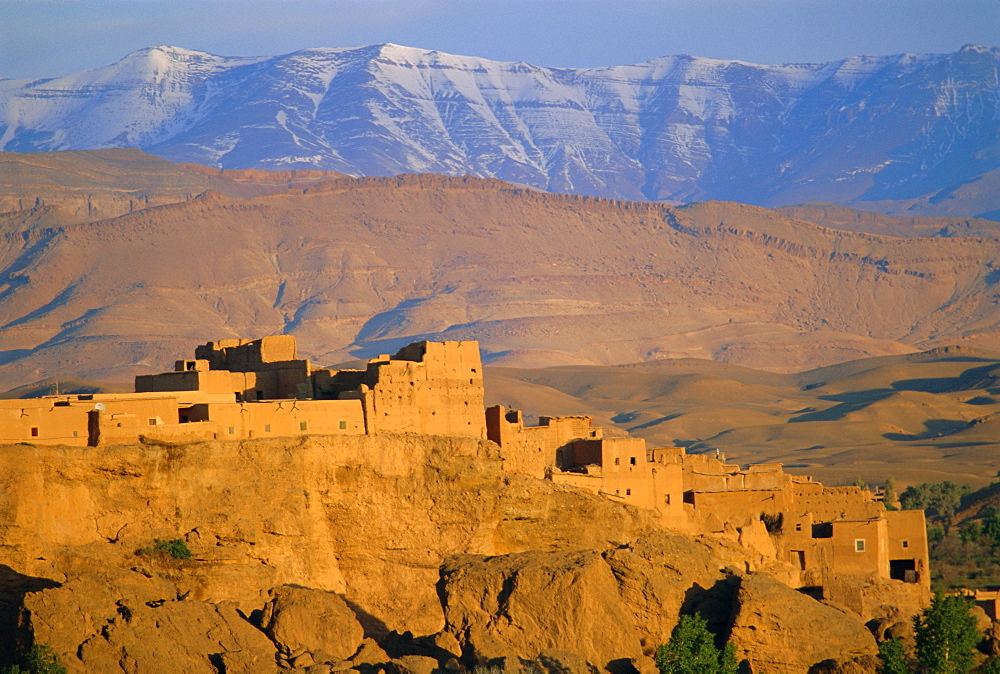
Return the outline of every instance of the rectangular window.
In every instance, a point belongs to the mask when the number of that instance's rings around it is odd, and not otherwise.
[[[39,428],[37,427],[31,427],[30,429],[30,433],[31,437],[38,437],[39,435]]]
[[[630,465],[636,465],[636,457],[630,457]]]
[[[908,541],[904,540],[903,542],[902,540],[902,547],[905,548],[903,549],[908,548]]]
[[[265,432],[271,432],[271,425],[269,424],[265,424],[264,429]]]
[[[256,399],[259,400],[263,400],[264,398],[264,392],[261,390],[256,390]]]
[[[856,552],[865,552],[866,547],[866,543],[865,539],[855,539],[855,548]]]
[[[614,460],[614,465],[618,465],[620,464],[620,460],[617,456]]]
[[[665,496],[665,504],[668,505],[670,504],[670,495],[668,494],[666,495]]]
[[[340,420],[339,423],[339,429],[343,430],[347,429],[347,424],[346,420]]]
[[[795,530],[797,531],[801,531],[802,529],[802,525],[801,523],[797,523],[795,526]]]
[[[149,418],[148,421],[148,425],[153,426],[157,425],[157,421],[156,418]]]
[[[229,426],[231,427],[228,427],[228,434],[232,435],[233,434],[235,433],[235,429],[233,426]]]
[[[307,422],[302,421],[304,422],[300,422],[299,427],[300,427],[300,431],[306,431],[307,429]]]
[[[631,495],[631,489],[626,489],[626,495],[629,496]]]
[[[74,430],[73,432],[73,436],[74,438],[78,437],[78,431]]]

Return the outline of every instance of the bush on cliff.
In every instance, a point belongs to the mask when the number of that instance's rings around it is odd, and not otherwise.
[[[7,667],[0,668],[0,674],[66,674],[66,668],[59,663],[57,655],[49,646],[42,644],[36,644],[26,653],[22,656],[19,664]]]
[[[661,674],[734,674],[738,671],[734,646],[729,642],[721,649],[716,647],[713,635],[708,631],[706,620],[698,615],[686,615],[681,617],[678,623],[674,628],[669,642],[659,647],[656,653],[655,662]]]
[[[138,550],[136,554],[155,556],[168,556],[177,560],[190,559],[192,554],[183,539],[156,539],[153,546]]]

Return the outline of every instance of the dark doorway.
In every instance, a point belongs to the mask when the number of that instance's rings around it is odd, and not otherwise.
[[[890,560],[890,578],[906,582],[913,583],[917,582],[916,564],[914,559],[901,559],[897,560]]]

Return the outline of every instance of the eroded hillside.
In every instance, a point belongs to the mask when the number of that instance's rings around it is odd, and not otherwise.
[[[516,366],[610,364],[696,356],[787,373],[864,356],[902,354],[947,343],[998,349],[1000,240],[971,238],[903,239],[827,229],[756,207],[714,201],[681,208],[539,193],[492,180],[413,176],[390,179],[341,179],[247,199],[211,191],[189,200],[89,222],[71,209],[71,223],[32,222],[33,210],[5,214],[2,224],[9,244],[0,256],[0,385],[8,388],[61,374],[126,381],[137,374],[166,370],[186,344],[227,336],[287,333],[297,335],[303,352],[322,365],[377,354],[425,337],[480,340],[487,362]]]

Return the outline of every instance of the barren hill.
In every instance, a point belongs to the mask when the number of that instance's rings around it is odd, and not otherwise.
[[[164,370],[193,343],[226,336],[295,333],[304,354],[323,364],[390,351],[418,338],[479,339],[488,362],[516,366],[613,364],[694,356],[787,373],[865,356],[901,354],[946,344],[998,348],[1000,240],[981,238],[896,238],[824,228],[758,207],[711,201],[682,208],[535,192],[490,179],[411,176],[359,179],[342,178],[250,198],[236,196],[243,189],[268,191],[297,180],[315,183],[316,175],[276,177],[250,184],[226,174],[184,166],[169,169],[178,177],[158,182],[178,200],[209,181],[222,181],[229,195],[215,190],[187,200],[95,220],[76,208],[66,184],[96,200],[116,193],[113,156],[86,154],[71,168],[52,169],[56,186],[23,187],[20,199],[61,209],[63,221],[34,220],[34,207],[0,216],[5,245],[0,255],[0,386],[7,388],[61,374],[124,381],[139,373]],[[109,174],[95,179],[95,163]]]
[[[996,458],[1000,449],[1000,354],[968,349],[944,348],[921,353],[862,359],[791,375],[757,371],[724,363],[686,359],[609,367],[573,366],[537,369],[486,368],[487,403],[519,408],[531,415],[590,414],[600,424],[614,425],[655,445],[684,445],[692,452],[720,450],[737,463],[783,462],[788,472],[812,475],[828,484],[848,484],[859,478],[876,485],[892,476],[900,485],[946,480],[980,487],[998,477]]]

